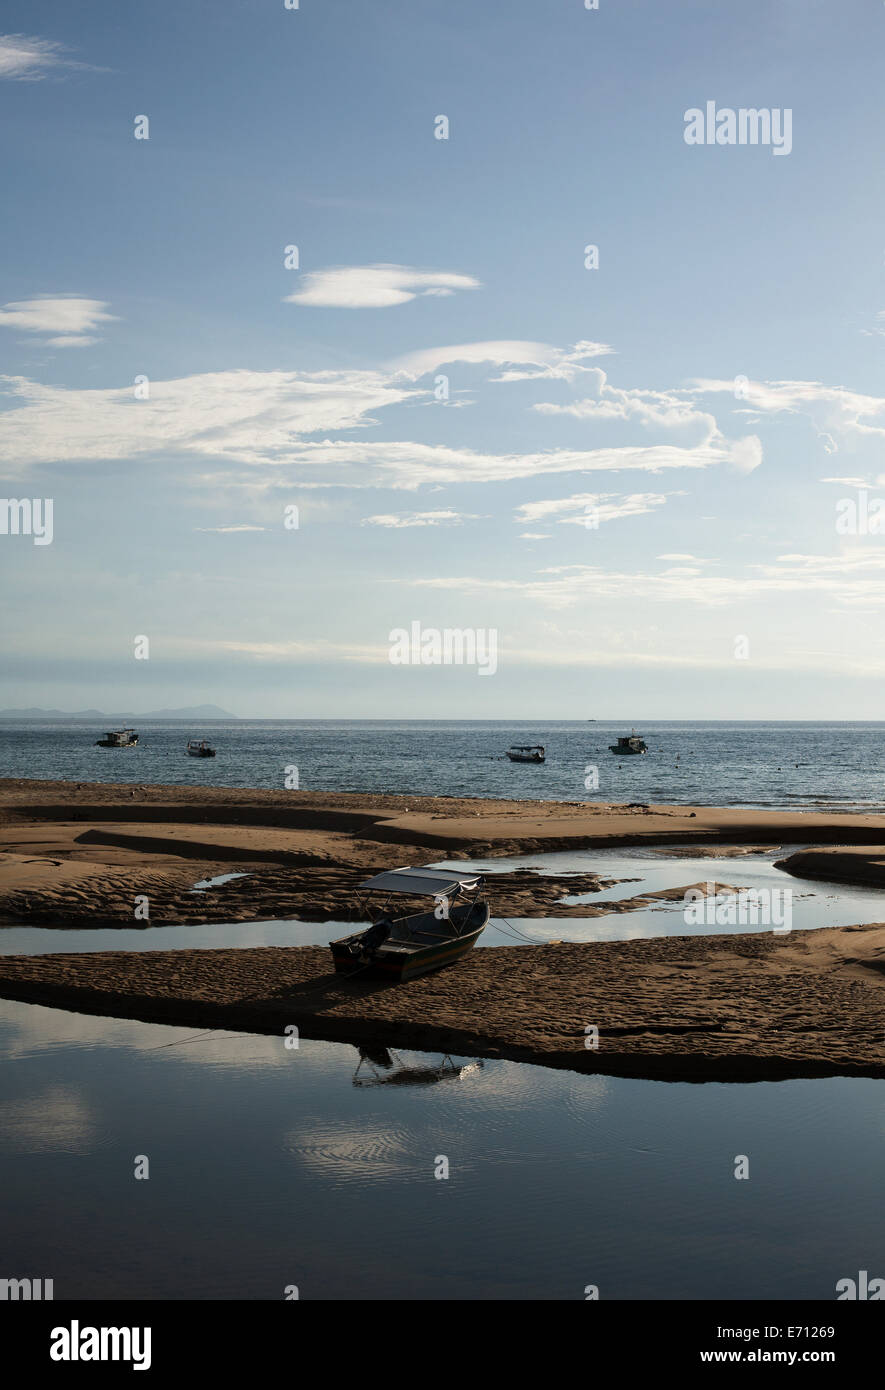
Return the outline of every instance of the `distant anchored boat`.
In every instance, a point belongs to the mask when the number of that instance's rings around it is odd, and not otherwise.
[[[630,736],[619,737],[615,745],[610,745],[610,751],[617,755],[631,755],[648,753],[648,747],[643,738],[635,734],[634,729]]]
[[[443,869],[407,867],[384,872],[360,884],[358,902],[363,913],[370,918],[370,927],[330,944],[336,972],[341,974],[380,977],[396,982],[407,980],[455,962],[473,948],[490,917],[489,903],[478,898],[485,879],[479,874],[464,875]],[[388,916],[388,904],[393,893],[414,897],[433,897],[436,905],[430,910],[398,917]]]
[[[192,740],[188,742],[186,751],[189,756],[204,758],[216,756],[216,750],[210,746],[206,740]]]
[[[512,762],[545,763],[545,747],[540,745],[514,745],[507,751],[507,756]]]
[[[136,746],[138,742],[138,735],[134,729],[123,729],[115,731],[106,732],[104,738],[96,741],[96,746],[107,748],[123,748]]]

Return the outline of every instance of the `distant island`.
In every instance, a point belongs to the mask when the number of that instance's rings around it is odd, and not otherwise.
[[[139,713],[108,713],[95,709],[88,709],[74,712],[34,707],[0,710],[0,720],[44,720],[48,719],[103,720],[114,722],[123,722],[133,720],[201,720],[218,719],[231,720],[240,718],[212,703],[173,709],[164,709]]]

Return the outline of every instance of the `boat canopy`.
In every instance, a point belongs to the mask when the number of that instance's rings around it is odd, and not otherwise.
[[[465,876],[454,871],[429,867],[406,867],[383,872],[359,885],[360,890],[394,892],[416,895],[439,895],[450,896],[456,888],[468,891],[478,888],[482,881],[482,875],[474,873]]]

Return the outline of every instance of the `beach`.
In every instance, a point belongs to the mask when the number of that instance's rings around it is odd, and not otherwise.
[[[313,947],[113,952],[113,928],[284,919],[307,922],[356,920],[355,888],[382,868],[593,847],[657,846],[673,856],[714,854],[734,862],[733,882],[688,882],[655,896],[678,901],[691,888],[702,895],[740,893],[740,859],[763,846],[784,848],[785,883],[798,875],[883,884],[885,827],[881,817],[685,807],[552,803],[169,787],[132,788],[7,780],[0,785],[0,922],[109,929],[108,952],[4,958],[0,967],[0,995],[79,1011],[201,1027],[273,1032],[295,1023],[307,1037],[439,1049],[586,1071],[672,1079],[747,1079],[840,1074],[881,1075],[885,1069],[881,1032],[885,924],[717,937],[690,930],[663,938],[601,943],[552,942],[475,951],[448,970],[391,988],[335,977],[327,950]],[[592,897],[619,880],[597,873],[559,875],[527,866],[489,875],[494,916],[551,919],[633,911],[655,897],[648,891],[597,904]],[[586,1046],[586,1027],[599,1029],[598,1047]],[[239,875],[195,893],[194,884]]]
[[[739,856],[753,847],[802,845],[789,856],[791,874],[811,863],[819,877],[832,864],[834,877],[850,882],[885,884],[885,816],[634,804],[568,803],[193,787],[66,783],[0,779],[0,921],[60,926],[132,926],[136,896],[147,897],[152,925],[216,920],[221,902],[227,920],[252,921],[290,916],[305,921],[350,920],[353,890],[372,873],[399,865],[581,849],[644,845]],[[507,873],[496,879],[496,907],[504,916],[593,915],[593,904],[562,908],[562,882],[532,873]],[[248,870],[248,875],[195,895],[194,883]],[[569,878],[570,891],[593,891],[591,879],[582,887]],[[807,845],[816,845],[813,862],[805,854]]]

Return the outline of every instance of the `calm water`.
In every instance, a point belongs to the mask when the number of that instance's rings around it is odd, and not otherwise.
[[[885,1087],[880,1081],[842,1078],[749,1085],[670,1084],[564,1073],[520,1064],[406,1052],[362,1061],[356,1047],[307,1041],[287,1052],[282,1039],[100,1019],[0,999],[0,1185],[5,1273],[54,1278],[56,1298],[279,1298],[295,1283],[304,1299],[582,1299],[589,1283],[607,1299],[831,1299],[839,1278],[885,1273],[885,1209],[880,1192],[885,1146]],[[528,856],[488,862],[490,871],[530,863],[550,872],[598,870],[625,881],[594,896],[598,902],[711,878],[748,888],[792,888],[795,927],[885,920],[885,892],[789,879],[773,867],[775,852],[732,859],[675,858],[643,850]],[[12,928],[0,933],[0,950],[30,952],[325,942],[342,929],[334,924],[277,922],[115,931]],[[667,904],[625,915],[515,923],[529,937],[598,940],[686,932],[680,905]],[[485,945],[514,944],[501,921],[485,933]],[[737,1154],[750,1157],[749,1181],[733,1178]],[[149,1181],[133,1178],[136,1154],[150,1160]],[[449,1179],[433,1177],[440,1155],[449,1160]]]
[[[0,1004],[0,1043],[7,1058],[0,1082],[0,1175],[2,1179],[4,1273],[54,1278],[56,1297],[282,1299],[285,1286],[296,1283],[304,1299],[582,1299],[586,1284],[597,1284],[602,1298],[833,1298],[838,1278],[885,1271],[885,1204],[880,1200],[885,1139],[885,1089],[875,1080],[838,1079],[750,1085],[666,1084],[570,1074],[495,1061],[434,1083],[353,1085],[359,1055],[354,1047],[308,1042],[287,1053],[281,1039],[194,1031],[83,1016],[5,1001]],[[399,1053],[398,1061],[438,1076],[442,1057]],[[733,1178],[736,1154],[750,1156],[750,1180]],[[149,1181],[132,1176],[136,1154],[150,1159]],[[439,1155],[450,1163],[447,1181],[433,1177]],[[357,1080],[390,1074],[363,1064]]]
[[[642,801],[690,804],[885,810],[885,723],[648,723],[637,727],[650,745],[649,756],[618,758],[607,750],[618,735],[630,732],[630,721],[619,723],[346,722],[340,721],[220,722],[200,727],[177,722],[140,723],[138,748],[106,751],[93,745],[103,726],[73,722],[45,724],[0,722],[0,776],[142,783],[202,784],[283,789],[287,766],[297,766],[300,787],[311,790],[582,800]],[[503,754],[512,742],[543,742],[548,761],[540,766],[511,764]],[[184,750],[188,737],[208,736],[219,752],[215,760],[189,759]]]

